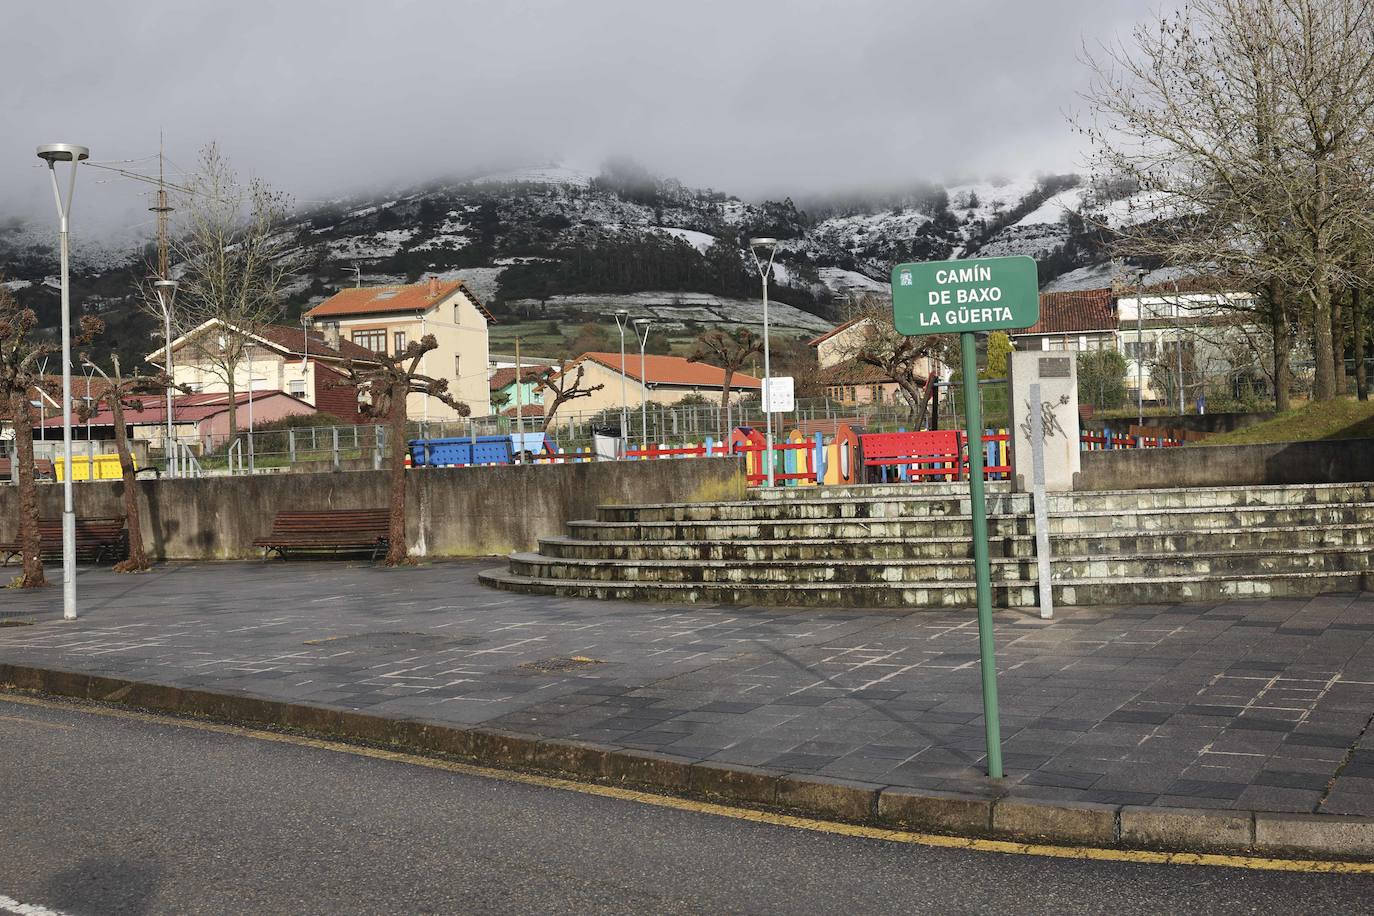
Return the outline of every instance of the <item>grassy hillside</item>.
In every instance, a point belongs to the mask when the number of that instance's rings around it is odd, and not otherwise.
[[[1318,403],[1309,403],[1282,413],[1264,422],[1247,428],[1209,437],[1202,445],[1258,444],[1329,439],[1374,438],[1374,401],[1361,402],[1352,398]]]

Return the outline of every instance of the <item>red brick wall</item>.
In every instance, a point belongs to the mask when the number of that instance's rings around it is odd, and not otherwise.
[[[348,423],[362,423],[363,419],[358,411],[358,400],[357,389],[355,385],[343,383],[343,375],[318,362],[312,361],[315,369],[315,403],[317,410],[337,416]]]

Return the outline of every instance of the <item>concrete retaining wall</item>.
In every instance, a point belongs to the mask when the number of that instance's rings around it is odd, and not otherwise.
[[[568,521],[594,517],[597,504],[742,499],[746,491],[741,458],[711,458],[515,467],[439,468],[409,471],[408,529],[412,551],[429,556],[488,556],[535,548],[538,538],[563,534]],[[261,555],[251,542],[267,534],[274,514],[281,510],[386,507],[389,476],[384,470],[350,472],[139,481],[139,498],[145,542],[151,556],[160,559],[237,559]],[[77,516],[123,515],[123,482],[76,483],[74,494]],[[18,507],[16,487],[0,486],[0,542],[16,535]],[[40,515],[59,517],[63,490],[57,484],[40,485]]]
[[[1150,416],[1144,417],[1144,426],[1151,427],[1190,430],[1195,432],[1220,433],[1246,428],[1272,418],[1277,414],[1272,411],[1248,413],[1220,413]],[[1082,420],[1082,428],[1100,432],[1105,426],[1124,434],[1128,426],[1136,425],[1136,417],[1132,415],[1128,417],[1110,419],[1095,417]]]
[[[1082,452],[1081,469],[1074,479],[1074,490],[1151,489],[1155,488],[1338,483],[1374,481],[1374,438],[1307,442],[1219,446],[1200,445],[1160,449],[1130,449]]]

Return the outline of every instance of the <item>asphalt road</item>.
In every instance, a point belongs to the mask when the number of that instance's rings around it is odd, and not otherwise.
[[[175,724],[104,716],[83,708],[35,706],[0,697],[0,911],[78,913],[517,913],[541,912],[674,913],[842,913],[895,912],[1106,913],[1358,912],[1366,908],[1374,878],[1058,859],[924,847],[768,825],[229,734]]]

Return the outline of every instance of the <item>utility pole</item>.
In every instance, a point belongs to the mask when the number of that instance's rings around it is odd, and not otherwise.
[[[173,377],[174,370],[172,350],[172,307],[175,294],[175,282],[169,277],[169,242],[168,227],[170,214],[173,210],[168,201],[164,168],[164,142],[160,132],[157,202],[150,210],[156,214],[158,241],[158,273],[154,285],[164,319],[165,371],[169,377]],[[173,390],[169,387],[165,394],[166,422],[165,435],[166,439],[165,448],[168,474],[172,477],[178,476],[178,459],[173,420]]]
[[[521,355],[520,337],[516,336],[515,341],[516,373],[515,378],[515,401],[519,451],[516,458],[517,463],[524,464],[523,456],[525,447],[523,416],[522,389],[523,373]]]

